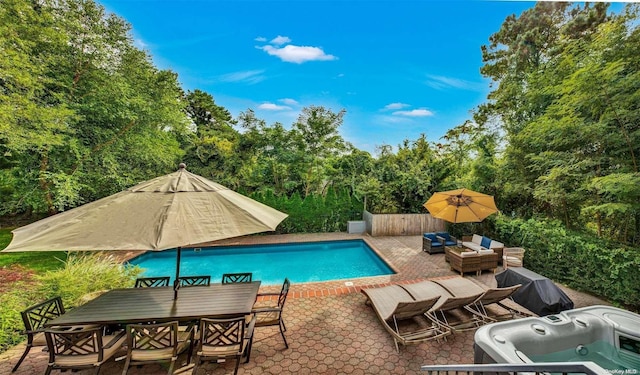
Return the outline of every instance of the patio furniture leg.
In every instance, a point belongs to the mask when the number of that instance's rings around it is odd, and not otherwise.
[[[13,366],[12,372],[15,372],[21,364],[26,357],[32,347],[33,346],[29,343],[26,347],[24,352],[14,367]]]

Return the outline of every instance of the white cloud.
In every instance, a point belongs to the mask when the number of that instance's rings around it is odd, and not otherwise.
[[[477,83],[472,82],[451,77],[440,76],[434,75],[427,75],[428,79],[425,83],[429,86],[436,89],[441,90],[449,88],[465,89],[474,90],[481,90],[483,86]]]
[[[260,37],[257,37],[253,40],[260,42],[266,42],[267,40],[267,38],[259,36]]]
[[[417,109],[402,111],[396,111],[392,113],[392,114],[396,116],[413,117],[427,117],[432,116],[435,114],[431,111],[423,108],[419,109]]]
[[[270,55],[280,58],[282,61],[296,63],[300,64],[309,61],[327,61],[336,60],[337,57],[325,53],[321,48],[308,46],[304,46],[288,45],[280,48],[269,45],[265,46],[259,47],[255,47],[266,52]]]
[[[282,98],[284,99],[279,99],[278,101],[286,105],[292,106],[296,106],[300,104],[296,100],[289,98]]]
[[[244,82],[250,84],[254,84],[262,81],[266,78],[262,75],[264,72],[264,70],[251,70],[247,71],[243,71],[230,73],[220,76],[220,80],[224,82]]]
[[[397,102],[394,103],[391,103],[385,106],[384,109],[385,110],[395,110],[405,108],[411,106],[408,104]]]
[[[268,103],[263,103],[258,106],[259,109],[267,110],[272,111],[278,111],[291,110],[292,108],[288,106],[284,105],[279,105],[272,103],[270,103],[266,102]]]
[[[270,41],[271,44],[277,45],[281,45],[286,44],[291,42],[291,40],[289,37],[283,36],[278,35],[278,36]]]

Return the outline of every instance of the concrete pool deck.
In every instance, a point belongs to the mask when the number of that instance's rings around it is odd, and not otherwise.
[[[420,374],[420,365],[473,363],[473,331],[455,334],[440,342],[433,341],[400,348],[400,353],[396,352],[392,339],[382,326],[371,308],[365,305],[365,296],[359,292],[361,287],[412,282],[425,279],[457,276],[457,272],[451,271],[442,254],[430,255],[421,251],[422,245],[420,236],[375,237],[342,233],[269,235],[253,236],[216,242],[221,245],[362,239],[368,242],[398,273],[393,275],[315,283],[293,284],[285,307],[284,318],[287,328],[286,334],[290,349],[285,349],[277,328],[257,328],[250,363],[240,365],[239,374]],[[37,348],[31,351],[15,375],[41,374],[45,371],[48,355]],[[23,343],[0,355],[0,374],[8,374],[24,350]],[[609,303],[595,297],[560,286],[579,307]],[[209,364],[200,369],[196,374],[233,374],[233,362],[217,365]],[[166,372],[161,365],[149,365],[131,369],[128,374],[161,374]],[[121,374],[124,361],[110,361],[102,367],[101,374]],[[497,285],[493,273],[486,271],[479,276],[469,276],[491,287]],[[279,287],[261,287],[261,291],[278,291]],[[191,368],[185,368],[177,374],[192,374]],[[88,374],[93,372],[86,370],[76,374]],[[133,256],[137,254],[124,254],[120,256]]]

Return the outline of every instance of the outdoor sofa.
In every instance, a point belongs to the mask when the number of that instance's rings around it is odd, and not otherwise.
[[[489,251],[486,250],[491,250],[498,254],[498,261],[501,262],[503,257],[504,244],[500,242],[491,239],[485,236],[475,234],[472,236],[463,236],[462,241],[462,245],[481,254]]]

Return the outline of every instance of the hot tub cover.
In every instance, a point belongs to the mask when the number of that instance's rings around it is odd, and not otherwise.
[[[514,301],[538,315],[543,316],[554,314],[574,308],[574,303],[562,290],[549,279],[523,267],[511,267],[502,272],[495,275],[498,287],[507,287],[519,284],[523,285],[512,296]]]

